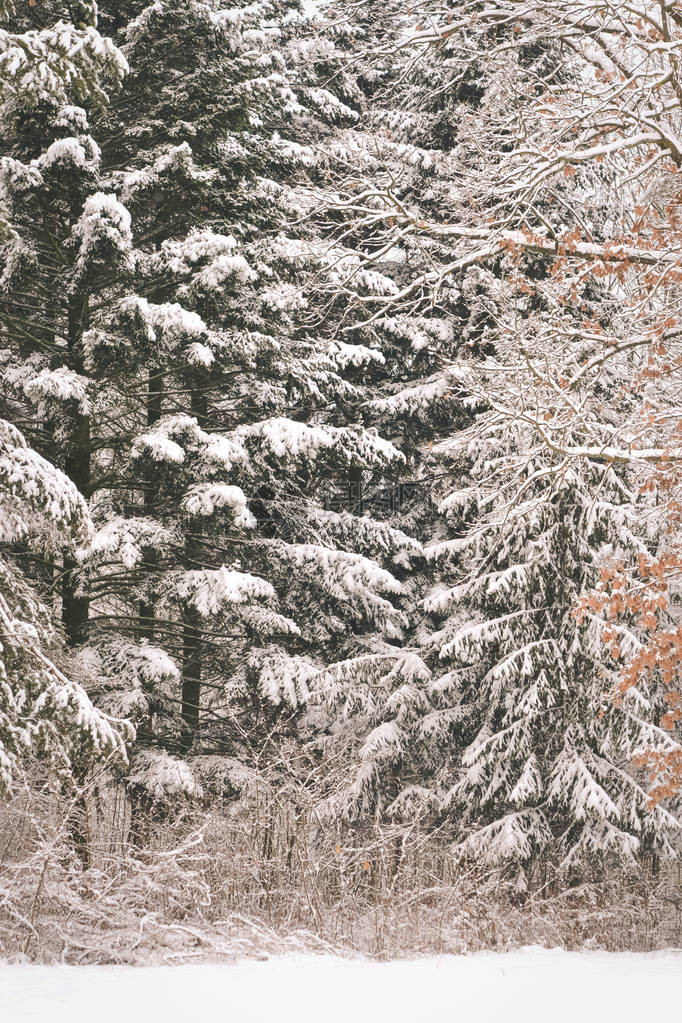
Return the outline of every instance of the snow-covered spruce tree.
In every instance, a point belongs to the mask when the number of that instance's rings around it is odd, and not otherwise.
[[[196,795],[200,783],[177,754],[221,754],[195,762],[226,792],[240,775],[239,760],[262,761],[264,738],[306,703],[308,677],[342,654],[376,643],[375,633],[398,636],[402,619],[390,603],[401,584],[372,557],[416,548],[408,536],[324,507],[330,477],[389,472],[402,458],[394,447],[358,426],[329,425],[329,406],[361,397],[358,385],[344,379],[346,370],[378,358],[368,347],[339,342],[318,333],[301,287],[312,273],[331,273],[330,260],[304,235],[284,228],[302,215],[296,181],[315,156],[296,141],[297,122],[354,116],[333,94],[313,84],[297,34],[302,23],[289,4],[265,10],[190,3],[100,6],[101,23],[119,42],[130,67],[124,86],[96,124],[101,144],[98,185],[126,213],[126,248],[116,268],[103,250],[96,302],[83,335],[84,369],[97,400],[91,406],[92,467],[89,494],[98,531],[80,563],[79,583],[88,612],[89,643],[81,657],[100,675],[103,707],[134,717],[139,729],[130,782],[157,798],[179,790]],[[295,97],[285,72],[288,53],[300,86]]]
[[[515,10],[515,32],[519,43],[550,34],[565,41],[564,60],[587,87],[565,89],[552,79],[544,80],[530,146],[520,142],[498,174],[496,190],[519,200],[519,250],[551,253],[558,300],[539,337],[534,326],[496,355],[513,387],[492,386],[490,396],[499,410],[532,423],[546,446],[566,458],[630,464],[651,501],[641,501],[650,529],[649,543],[638,559],[608,565],[594,607],[601,603],[612,615],[638,618],[646,641],[620,673],[622,687],[642,675],[661,679],[669,689],[666,726],[674,729],[680,703],[679,670],[682,640],[675,594],[679,563],[677,518],[681,429],[679,319],[679,174],[682,158],[676,141],[679,70],[674,53],[679,46],[682,23],[675,7],[653,1],[623,15],[608,4],[555,2]],[[534,222],[540,194],[568,179],[581,215],[574,223]],[[675,797],[681,752],[674,750],[644,754],[658,778],[655,798]],[[616,372],[630,398],[627,408],[589,399],[601,391],[601,376]],[[570,299],[589,282],[605,282],[606,301],[585,306]],[[518,285],[532,297],[536,286],[526,277]],[[552,359],[545,359],[549,334],[552,339]],[[496,17],[495,4],[484,15]]]
[[[620,702],[613,699],[619,668],[603,645],[599,619],[575,615],[579,599],[596,581],[605,558],[644,549],[638,533],[636,498],[614,471],[587,465],[554,474],[541,450],[529,458],[533,431],[522,425],[513,430],[503,418],[486,418],[443,448],[460,485],[440,504],[452,533],[428,548],[442,580],[424,604],[438,625],[424,647],[431,651],[434,679],[429,688],[434,710],[422,723],[437,786],[461,855],[486,867],[505,868],[521,891],[540,877],[585,877],[614,863],[634,865],[642,855],[669,854],[677,823],[666,810],[650,808],[647,780],[632,770],[633,755],[645,747],[668,748],[671,740],[656,724],[663,712],[662,693],[654,687],[632,688]],[[523,498],[510,505],[503,492],[484,483],[502,471],[527,473]],[[637,645],[637,638],[623,627],[618,637],[622,659]]]
[[[518,209],[505,204],[505,188],[486,190],[497,173],[521,193],[520,170],[507,170],[504,151],[526,152],[517,130],[537,131],[540,146],[545,124],[536,104],[538,82],[548,79],[567,94],[574,68],[560,63],[546,22],[531,23],[516,50],[493,12],[480,21],[454,10],[435,27],[421,14],[409,49],[429,53],[428,72],[436,87],[411,96],[418,115],[409,129],[439,122],[438,113],[459,106],[458,131],[450,141],[452,179],[433,208],[420,207],[417,194],[393,185],[346,196],[343,206],[376,232],[382,214],[387,228],[375,243],[378,253],[416,233],[433,263],[386,292],[385,305],[407,320],[427,290],[440,302],[444,281],[457,280],[467,318],[458,322],[458,367],[449,373],[462,400],[481,412],[473,427],[445,449],[463,449],[462,459],[444,467],[450,474],[470,473],[469,486],[441,507],[452,510],[459,537],[430,546],[435,576],[452,574],[453,587],[426,600],[426,609],[452,616],[431,640],[420,629],[424,656],[435,676],[424,673],[419,699],[382,724],[366,742],[369,780],[376,761],[388,762],[402,778],[404,794],[390,809],[400,809],[409,799],[435,806],[455,781],[442,806],[455,829],[463,812],[469,836],[460,849],[495,865],[505,864],[522,888],[535,861],[584,869],[590,857],[634,862],[634,854],[666,850],[674,819],[649,813],[646,785],[632,773],[632,756],[651,742],[657,750],[671,746],[656,724],[662,715],[660,692],[638,692],[630,706],[613,707],[614,666],[595,623],[580,628],[571,615],[598,575],[599,560],[616,551],[645,551],[637,536],[637,503],[618,476],[596,463],[572,471],[521,423],[536,424],[539,407],[557,430],[578,428],[572,401],[547,401],[543,371],[559,357],[579,378],[582,361],[600,358],[600,331],[619,331],[617,283],[606,274],[568,276],[519,228],[532,223],[557,235],[583,228],[572,218],[582,202],[590,202],[592,232],[609,233],[609,213],[592,204],[594,194],[610,195],[610,175],[597,168],[584,175],[533,179],[533,198],[518,224]],[[621,393],[622,365],[604,374],[595,393],[581,395],[580,408],[602,413],[607,400],[611,431],[633,402]],[[529,689],[538,684],[546,691],[538,713],[524,710]],[[526,370],[510,378],[499,367],[514,363],[527,362]],[[527,241],[508,261],[501,255],[520,235]],[[560,726],[543,736],[540,724],[554,718],[561,707]],[[506,397],[521,383],[522,396],[511,414]],[[581,315],[578,351],[567,325]],[[513,559],[527,547],[540,553],[528,564]],[[516,654],[528,643],[537,661]],[[591,316],[598,325],[592,338],[584,329]],[[533,364],[536,381],[521,382]],[[442,676],[442,659],[457,668]],[[418,73],[420,61],[411,57],[410,74]],[[460,86],[472,108],[462,110]],[[556,566],[567,566],[555,588]],[[425,789],[408,785],[431,777]]]
[[[44,0],[40,3],[18,3],[13,0],[1,0],[0,5],[0,100],[4,104],[3,114],[5,118],[20,117],[27,107],[35,108],[54,102],[106,102],[108,85],[120,78],[125,65],[119,52],[97,29],[97,3],[93,0]]]
[[[124,274],[131,269],[129,216],[114,195],[100,191],[101,153],[89,130],[86,109],[73,101],[83,102],[93,112],[108,100],[105,87],[116,89],[127,66],[121,53],[94,28],[94,5],[54,3],[29,11],[25,19],[10,17],[10,27],[39,26],[12,36],[17,54],[9,60],[7,88],[2,94],[2,141],[4,154],[0,166],[0,187],[7,221],[2,241],[0,311],[2,349],[3,405],[6,417],[21,427],[35,447],[63,469],[85,498],[90,497],[93,441],[91,425],[93,394],[86,372],[83,337],[103,282],[111,274]],[[84,639],[88,604],[78,589],[73,551],[66,547],[61,560],[62,620],[71,643]],[[41,27],[60,16],[69,16],[70,7],[78,7],[79,27],[59,20],[55,27]]]
[[[365,486],[361,501],[364,511],[424,542],[439,526],[432,490],[442,468],[430,454],[434,442],[469,424],[480,399],[470,394],[452,365],[462,350],[472,359],[486,351],[487,334],[498,313],[492,295],[495,278],[478,267],[449,268],[453,255],[451,238],[428,235],[423,229],[435,213],[456,221],[465,202],[463,176],[477,162],[471,129],[457,133],[455,125],[470,125],[487,105],[493,117],[500,88],[495,72],[487,73],[483,53],[474,52],[465,66],[457,55],[415,61],[413,52],[400,46],[419,20],[419,12],[406,12],[401,4],[384,4],[380,20],[373,5],[361,5],[332,28],[356,71],[354,99],[363,117],[333,133],[325,143],[327,176],[317,190],[323,231],[336,258],[337,314],[334,325],[336,337],[375,348],[382,356],[362,370],[366,401],[352,410],[358,421],[394,441],[406,458],[405,468],[385,487]],[[432,793],[421,787],[420,718],[431,709],[426,689],[432,675],[420,652],[423,613],[418,603],[429,587],[433,571],[417,558],[406,562],[400,571],[409,626],[398,646],[387,644],[366,660],[363,686],[336,665],[316,681],[317,691],[330,708],[331,742],[346,741],[354,764],[344,809],[353,817],[387,813],[399,817],[416,802],[433,803]]]
[[[69,675],[70,663],[51,610],[40,599],[11,552],[14,544],[40,555],[60,545],[69,533],[82,543],[93,530],[83,498],[69,479],[29,448],[19,430],[0,419],[0,579],[0,794],[6,796],[29,764],[39,759],[54,778],[67,785],[82,777],[89,764],[106,761],[110,767],[125,764],[124,740],[127,730],[94,708],[84,688]]]
[[[96,152],[87,139],[81,148],[71,136],[84,127],[84,113],[74,101],[100,108],[126,69],[121,53],[96,31],[94,3],[46,3],[39,7],[4,3],[0,15],[0,94],[4,153],[0,175],[0,237],[2,274],[0,316],[3,374],[3,410],[13,421],[24,422],[34,444],[54,455],[52,423],[37,423],[25,411],[23,384],[31,374],[31,359],[38,374],[51,366],[45,352],[52,352],[57,373],[38,382],[35,397],[60,395],[66,402],[62,439],[62,466],[73,458],[77,437],[85,438],[86,408],[78,410],[78,381],[69,364],[76,356],[78,285],[62,301],[69,314],[53,317],[61,284],[69,275],[60,245],[74,225],[76,194],[58,194],[54,210],[49,209],[56,168],[62,157],[86,160]],[[40,598],[47,584],[50,603],[54,560],[73,565],[73,548],[92,533],[87,507],[72,481],[31,449],[15,426],[3,420],[2,463],[2,727],[2,784],[5,791],[27,762],[39,757],[61,784],[80,783],[94,760],[124,766],[123,737],[130,738],[130,730],[96,711],[78,681],[91,685],[93,680],[64,653],[62,636],[50,609]],[[63,617],[69,626],[78,615],[72,579],[67,573],[63,588]],[[47,178],[45,202],[32,205],[36,191],[44,183]],[[67,135],[63,149],[51,144]],[[56,240],[50,233],[57,224]]]

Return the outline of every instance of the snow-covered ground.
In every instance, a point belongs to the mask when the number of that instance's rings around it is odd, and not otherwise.
[[[0,1020],[5,1023],[173,1023],[361,1023],[469,1023],[522,1021],[526,1023],[603,1023],[682,1018],[682,951],[649,955],[613,955],[605,953],[573,953],[532,948],[508,954],[482,954],[466,957],[446,957],[382,964],[303,956],[221,965],[145,968],[0,966]]]

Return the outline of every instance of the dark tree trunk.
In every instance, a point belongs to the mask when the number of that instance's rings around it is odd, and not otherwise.
[[[147,398],[147,424],[150,428],[161,418],[163,393],[163,374],[158,371],[150,371],[149,376]],[[153,597],[139,602],[139,635],[141,639],[153,640],[155,630],[155,602]],[[153,516],[157,501],[156,487],[145,480],[144,498],[143,496],[145,515]],[[153,575],[157,567],[157,561],[156,552],[151,548],[144,548],[143,553],[143,560],[142,567],[148,576]]]
[[[202,661],[201,637],[202,633],[201,616],[191,604],[187,604],[183,611],[182,700],[182,717],[184,725],[182,742],[184,750],[190,748],[199,728],[200,715]],[[202,563],[201,538],[198,533],[192,534],[188,531],[185,540],[185,569],[191,570],[200,568]],[[207,416],[206,394],[195,386],[191,392],[191,410],[201,428],[205,425]]]
[[[347,489],[347,510],[353,514],[360,516],[363,514],[363,504],[364,500],[363,483],[363,472],[361,468],[352,467],[348,470]]]
[[[65,550],[63,556],[62,603],[62,619],[68,641],[72,645],[81,643],[86,639],[89,613],[89,597],[78,594],[77,563],[70,550]],[[89,498],[91,489],[90,470],[90,417],[76,410],[72,417],[73,434],[71,445],[65,459],[65,471],[83,496]]]
[[[64,462],[65,471],[83,496],[88,500],[91,495],[91,425],[89,415],[83,412],[77,402],[71,402],[69,434]],[[83,642],[86,638],[89,613],[89,598],[78,594],[77,566],[71,552],[68,548],[63,555],[62,600],[62,619],[68,641],[71,645]],[[68,301],[68,337],[69,367],[81,376],[84,372],[83,332],[87,329],[89,313],[89,293],[85,288],[70,295]],[[82,204],[79,196],[75,193],[71,199],[71,216],[72,224],[76,222],[81,212]]]
[[[183,612],[183,652],[182,675],[182,716],[184,724],[182,745],[184,749],[189,749],[199,728],[200,712],[202,659],[201,654],[201,622],[199,613],[189,605]]]

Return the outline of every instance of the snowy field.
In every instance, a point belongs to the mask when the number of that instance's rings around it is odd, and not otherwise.
[[[532,948],[513,953],[450,957],[380,964],[301,956],[220,965],[142,968],[0,966],[0,1020],[4,1023],[148,1023],[161,1019],[165,1023],[285,1023],[434,1023],[444,1021],[551,1023],[605,1023],[680,1018],[682,1002],[682,951],[647,955],[595,953],[573,953]]]

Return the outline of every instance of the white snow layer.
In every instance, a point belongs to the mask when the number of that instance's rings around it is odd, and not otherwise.
[[[49,967],[0,965],[0,1013],[3,1023],[137,1023],[141,1021],[229,1023],[436,1023],[577,1023],[626,1022],[679,1019],[682,952],[667,952],[648,955],[581,952],[527,948],[516,952],[378,963],[308,956],[293,956],[260,961],[240,961],[233,964],[143,968],[125,967]]]

